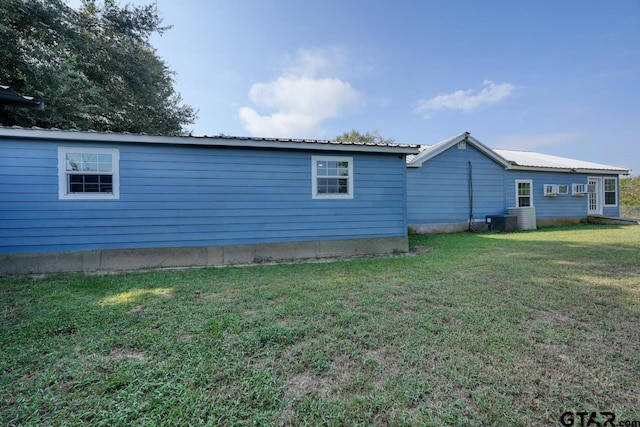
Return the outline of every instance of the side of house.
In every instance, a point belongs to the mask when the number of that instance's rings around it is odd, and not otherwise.
[[[410,232],[425,233],[484,228],[487,215],[517,215],[520,228],[530,229],[540,225],[562,224],[586,221],[589,215],[619,216],[619,175],[630,173],[626,169],[543,154],[522,151],[490,149],[466,132],[434,145],[423,147],[420,153],[407,159],[408,219]]]
[[[505,195],[506,177],[504,172],[505,166],[495,159],[487,156],[480,146],[456,140],[448,140],[421,152],[418,156],[413,156],[414,162],[409,161],[407,174],[408,202],[408,220],[410,232],[421,233],[468,230],[470,221],[484,223],[486,215],[503,215],[506,203]]]
[[[395,145],[377,146],[332,143],[327,141],[236,138],[155,137],[151,136],[15,129],[0,129],[0,271],[16,272],[118,269],[166,266],[238,264],[261,261],[400,251],[407,250],[406,193],[405,155],[417,151],[415,147]]]

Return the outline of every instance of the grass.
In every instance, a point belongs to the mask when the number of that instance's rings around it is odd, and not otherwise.
[[[411,237],[412,248],[430,247],[413,255],[302,264],[91,275],[72,274],[30,277],[0,277],[0,425],[437,425],[557,426],[564,411],[613,411],[618,420],[640,419],[640,227],[583,225],[509,234],[454,234]]]

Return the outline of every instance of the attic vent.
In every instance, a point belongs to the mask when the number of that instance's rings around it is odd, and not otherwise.
[[[466,140],[465,140],[458,142],[458,149],[462,150],[466,149]]]

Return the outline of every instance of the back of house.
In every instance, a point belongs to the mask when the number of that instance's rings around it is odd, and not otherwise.
[[[410,231],[418,233],[428,233],[482,228],[486,226],[487,218],[504,215],[517,217],[519,229],[532,229],[539,225],[574,223],[586,221],[589,216],[619,216],[619,175],[630,173],[628,169],[544,154],[523,151],[491,149],[466,132],[434,145],[421,147],[421,153],[407,157],[408,221]]]

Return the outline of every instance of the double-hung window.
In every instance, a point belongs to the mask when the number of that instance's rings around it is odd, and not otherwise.
[[[58,147],[59,199],[119,199],[119,149],[112,149],[77,147]]]
[[[617,198],[617,178],[610,178],[604,177],[604,206],[617,206],[618,203]]]
[[[318,199],[343,199],[353,198],[354,193],[353,188],[353,157],[331,156],[312,156],[312,197]]]
[[[533,206],[532,199],[532,180],[516,180],[516,207],[528,207]]]

